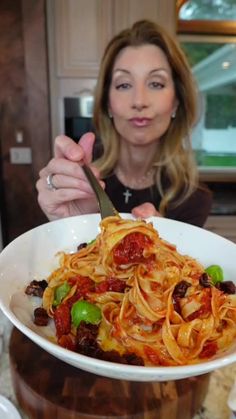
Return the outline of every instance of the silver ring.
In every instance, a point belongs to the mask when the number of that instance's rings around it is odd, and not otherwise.
[[[58,189],[53,183],[53,176],[54,176],[53,174],[49,174],[46,179],[47,184],[48,188],[52,190],[56,190]]]

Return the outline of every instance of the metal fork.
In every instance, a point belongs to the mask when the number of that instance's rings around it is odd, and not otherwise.
[[[94,175],[90,167],[85,164],[84,163],[82,167],[83,169],[85,174],[90,184],[96,195],[99,205],[101,216],[102,220],[103,219],[109,216],[119,216],[118,212],[113,205],[110,199],[99,183],[97,179]]]

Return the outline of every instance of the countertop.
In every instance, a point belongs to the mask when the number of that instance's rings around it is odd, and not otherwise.
[[[236,377],[236,363],[229,366],[219,369],[215,371],[211,374],[209,388],[207,395],[201,409],[193,419],[231,419],[231,412],[227,405],[228,396]],[[2,354],[0,356],[0,394],[12,401],[19,410],[23,419],[28,419],[19,408],[13,388],[9,365],[8,342],[8,337],[5,336]]]

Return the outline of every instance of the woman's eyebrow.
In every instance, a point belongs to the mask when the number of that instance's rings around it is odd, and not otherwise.
[[[114,69],[113,74],[120,72],[123,73],[130,74],[130,71],[126,70],[127,69],[118,68],[116,69]]]
[[[150,71],[150,74],[162,72],[168,73],[169,75],[170,71],[167,69],[169,68],[161,67],[160,68],[156,68]]]
[[[159,68],[155,68],[150,71],[149,74],[157,73],[162,72],[164,72],[168,74],[171,72],[167,69],[169,68],[161,67]],[[131,73],[129,70],[121,68],[116,68],[118,69],[114,69],[113,74],[120,73],[118,72],[122,73],[129,74]]]

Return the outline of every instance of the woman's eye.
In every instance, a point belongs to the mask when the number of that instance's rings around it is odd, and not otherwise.
[[[129,83],[121,83],[117,85],[116,84],[116,89],[119,90],[126,90],[130,88],[131,86],[131,84]]]
[[[156,81],[151,81],[153,82],[149,82],[151,83],[149,84],[151,88],[156,89],[162,89],[164,86],[164,84],[160,82]]]

